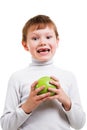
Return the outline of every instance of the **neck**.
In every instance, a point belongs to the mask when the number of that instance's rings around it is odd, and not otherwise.
[[[31,65],[38,66],[42,66],[49,65],[53,63],[53,59],[46,61],[39,61],[36,59],[32,58],[32,62]]]

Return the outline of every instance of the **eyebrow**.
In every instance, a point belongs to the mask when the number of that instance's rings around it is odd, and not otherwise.
[[[49,34],[53,35],[52,34],[54,33],[50,32],[44,32],[44,34],[48,35]],[[34,34],[37,35],[42,33],[37,32],[33,32],[30,34]]]

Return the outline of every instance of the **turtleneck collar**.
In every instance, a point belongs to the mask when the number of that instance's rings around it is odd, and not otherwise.
[[[32,58],[32,61],[30,65],[33,66],[42,66],[49,65],[53,64],[53,59],[52,59],[48,61],[44,61],[46,62],[39,61],[36,59]]]

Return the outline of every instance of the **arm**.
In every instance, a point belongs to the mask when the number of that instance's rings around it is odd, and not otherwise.
[[[20,93],[19,84],[16,80],[14,76],[12,76],[9,81],[8,86],[6,97],[4,112],[3,116],[1,118],[1,125],[3,129],[4,130],[14,130],[20,127],[23,123],[30,115],[26,114],[20,107],[20,98],[21,94]]]
[[[76,129],[81,129],[84,125],[86,121],[86,116],[83,110],[81,103],[79,91],[78,89],[76,80],[74,76],[72,75],[71,74],[70,80],[71,81],[70,84],[69,88],[70,86],[69,92],[69,96],[71,100],[72,103],[70,111],[65,111],[66,114],[72,127]]]
[[[85,116],[86,118],[84,111],[83,111],[80,99],[79,91],[77,85],[75,77],[73,75],[69,74],[66,80],[67,80],[68,86],[67,84],[68,90],[68,94],[66,94],[66,93],[63,89],[59,82],[59,80],[54,77],[51,77],[55,80],[50,83],[54,84],[57,88],[58,89],[49,88],[49,91],[52,91],[56,93],[57,94],[52,97],[49,97],[49,99],[56,99],[62,104],[64,112],[65,112],[66,116],[67,116],[71,126],[72,127],[76,129],[79,129],[83,127],[85,123],[86,119]]]
[[[20,84],[15,77],[11,77],[11,78],[8,85],[6,100],[5,105],[4,113],[2,117],[1,118],[1,123],[3,130],[14,130],[20,128],[23,123],[29,118],[29,115],[30,117],[32,113],[31,112],[35,109],[36,109],[37,106],[40,106],[38,105],[47,99],[47,97],[51,94],[49,93],[41,95],[37,95],[37,93],[43,89],[44,87],[36,89],[36,91],[34,88],[37,83],[38,82],[35,82],[32,84],[30,93],[28,97],[25,102],[21,104],[21,91],[19,85],[20,87]]]

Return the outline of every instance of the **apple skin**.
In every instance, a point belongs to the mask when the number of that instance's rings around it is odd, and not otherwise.
[[[38,83],[35,87],[35,88],[39,88],[39,87],[43,86],[46,87],[37,94],[43,94],[48,92],[48,88],[56,88],[56,86],[49,83],[52,79],[48,76],[43,76],[45,77],[41,77],[38,81]],[[55,95],[55,93],[53,92],[51,92],[51,96]]]

